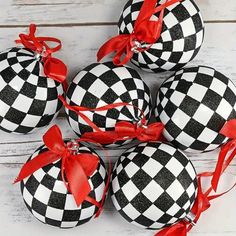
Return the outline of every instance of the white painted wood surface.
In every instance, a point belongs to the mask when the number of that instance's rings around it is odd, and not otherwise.
[[[115,23],[126,0],[6,0],[0,0],[1,15],[0,20],[0,51],[15,45],[14,40],[20,32],[27,32],[25,26],[32,22],[39,24],[39,34],[57,37],[63,41],[63,50],[56,55],[62,59],[69,65],[69,79],[73,78],[76,72],[96,60],[96,53],[99,46],[117,31]],[[54,236],[79,235],[102,235],[115,236],[122,235],[126,236],[131,235],[144,236],[155,235],[153,231],[140,230],[124,221],[115,210],[110,201],[106,203],[104,212],[100,218],[82,226],[71,230],[60,230],[41,224],[32,217],[24,205],[19,190],[19,186],[12,186],[11,182],[17,174],[21,166],[29,156],[41,143],[41,138],[47,127],[36,133],[24,136],[8,134],[0,132],[0,235],[12,235],[18,234],[28,236],[33,235],[37,236],[46,235]],[[206,25],[206,32],[204,45],[196,58],[190,65],[207,65],[212,66],[224,73],[236,83],[236,46],[235,42],[236,36],[236,0],[223,1],[219,0],[195,0],[202,12]],[[215,201],[209,211],[205,213],[197,225],[189,235],[193,236],[236,236],[235,212],[236,208],[236,191],[233,191],[221,199]],[[190,156],[198,172],[213,169],[216,162],[218,151],[210,153]],[[160,84],[171,73],[155,74],[139,72],[155,94]],[[236,161],[234,161],[224,177],[221,185],[225,190],[235,180],[236,172]],[[54,121],[61,126],[65,138],[75,137],[63,115]],[[124,150],[114,150],[109,152],[113,163]]]

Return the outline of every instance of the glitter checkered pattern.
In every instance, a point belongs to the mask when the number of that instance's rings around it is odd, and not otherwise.
[[[202,66],[197,67],[187,68],[179,71],[168,79],[161,85],[157,98],[157,105],[155,109],[155,116],[165,125],[164,134],[165,138],[177,147],[188,152],[201,152],[213,150],[228,140],[225,137],[219,133],[226,121],[232,119],[236,118],[236,88],[232,82],[226,77],[212,68]]]
[[[78,74],[72,82],[68,90],[66,99],[68,104],[92,108],[100,107],[109,104],[120,102],[124,102],[132,104],[142,110],[148,120],[150,116],[152,107],[150,91],[146,84],[143,81],[135,70],[127,67],[120,67],[114,66],[112,62],[108,62],[102,64],[96,63],[92,64],[81,71]],[[107,130],[105,131],[113,130],[117,121],[125,121],[136,122],[140,120],[140,112],[139,110],[129,106],[122,106],[105,111],[93,112],[88,111],[82,112],[102,130]],[[67,109],[65,110],[68,115],[68,120],[70,125],[77,135],[80,135],[86,132],[92,132],[93,130],[83,119],[74,112]],[[119,142],[120,144],[125,142]]]
[[[195,169],[189,159],[181,152],[169,144],[158,142],[153,142],[149,143],[143,143],[135,147],[130,149],[123,154],[117,162],[113,170],[111,194],[112,200],[116,208],[123,217],[128,221],[143,228],[154,229],[160,229],[169,226],[186,217],[190,211],[195,201],[197,193],[197,181]]]
[[[21,182],[21,190],[25,204],[31,213],[41,222],[54,226],[64,228],[71,228],[85,223],[92,219],[99,208],[85,200],[78,208],[72,194],[68,193],[67,189],[64,184],[61,178],[61,161],[56,162],[38,170],[32,175]],[[105,166],[102,160],[100,158],[100,163],[97,169],[89,179],[89,183],[92,189],[89,196],[95,199],[96,201],[101,202],[107,178]],[[45,146],[38,148],[30,159],[32,159],[38,154],[48,150]],[[96,154],[86,147],[81,145],[79,149],[79,153],[89,153]]]
[[[185,0],[169,6],[165,9],[161,36],[156,43],[151,46],[151,48],[146,51],[139,53],[135,53],[131,61],[137,66],[146,71],[158,72],[172,70],[176,71],[182,67],[196,56],[202,44],[204,36],[204,24],[198,8],[193,0]],[[133,27],[143,3],[143,0],[129,0],[125,6],[119,21],[118,25],[120,33],[129,34],[133,32]],[[154,21],[157,16],[153,16]]]
[[[56,116],[62,105],[62,104],[58,99],[58,95],[63,95],[63,88],[61,84],[49,78],[45,77],[42,63],[36,58],[34,52],[28,49],[15,47],[0,53],[0,129],[1,129],[7,132],[26,133],[30,132],[36,128],[39,128],[49,124]]]

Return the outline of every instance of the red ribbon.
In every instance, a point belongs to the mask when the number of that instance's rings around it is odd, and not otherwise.
[[[193,228],[193,225],[197,223],[201,216],[203,212],[210,208],[211,204],[209,203],[213,200],[222,196],[226,194],[233,189],[236,185],[235,183],[229,190],[228,190],[220,194],[214,195],[210,195],[213,189],[212,186],[208,188],[206,192],[203,192],[201,183],[203,177],[210,177],[215,173],[213,172],[205,172],[198,175],[198,194],[194,205],[191,211],[194,214],[195,218],[192,224],[186,220],[183,220],[169,227],[165,228],[154,235],[157,236],[186,236],[189,231]],[[225,165],[225,169],[227,168]]]
[[[221,174],[224,171],[225,167],[226,166],[227,166],[231,163],[234,158],[236,154],[236,119],[232,119],[232,120],[226,122],[222,129],[221,128],[220,134],[224,135],[225,137],[229,138],[229,141],[221,147],[220,153],[219,154],[218,161],[216,167],[211,183],[214,190],[215,192],[217,189],[217,188]],[[229,154],[228,158],[227,156],[231,150],[230,156]]]
[[[66,80],[67,72],[67,68],[65,64],[60,60],[56,58],[52,57],[52,53],[54,53],[60,50],[62,46],[61,42],[59,39],[51,37],[36,37],[35,35],[36,29],[36,25],[34,24],[30,24],[29,29],[29,34],[21,34],[19,35],[20,39],[15,42],[23,44],[26,48],[30,49],[35,52],[42,56],[42,60],[44,64],[44,74],[48,77],[62,84],[65,91],[66,91],[68,86]],[[57,43],[58,45],[54,47],[49,47],[47,43],[45,42],[50,42]]]
[[[93,141],[104,145],[114,143],[118,141],[134,139],[135,138],[142,142],[156,141],[161,139],[164,126],[162,123],[158,122],[146,126],[135,124],[126,121],[117,122],[115,126],[115,130],[113,131],[107,131],[91,132],[87,132],[82,135],[82,138],[87,138],[93,140]]]
[[[146,125],[146,120],[145,116],[141,110],[137,107],[128,103],[123,102],[111,104],[96,108],[89,108],[78,106],[72,106],[68,104],[65,100],[63,96],[59,96],[59,98],[62,102],[65,107],[70,110],[73,111],[81,117],[87,124],[93,128],[97,132],[87,132],[82,135],[82,138],[91,140],[96,143],[103,144],[110,144],[114,143],[118,141],[127,140],[131,139],[136,138],[140,141],[144,142],[161,140],[162,136],[162,132],[164,128],[163,124],[159,122],[156,122],[147,126]],[[139,124],[133,124],[127,121],[121,121],[116,123],[114,131],[103,131],[92,122],[87,116],[83,114],[83,111],[103,111],[115,108],[121,106],[131,106],[137,109],[141,112],[142,117]]]
[[[36,171],[41,168],[61,159],[61,171],[62,179],[64,183],[67,188],[73,195],[78,207],[85,200],[90,202],[101,208],[101,204],[87,195],[92,191],[88,181],[88,176],[91,176],[97,168],[99,161],[98,157],[89,153],[75,154],[66,146],[62,138],[62,135],[58,126],[55,125],[49,129],[43,137],[43,140],[46,146],[49,150],[40,154],[31,160],[24,164],[19,174],[14,183],[16,183],[31,175]],[[108,187],[107,183],[104,193],[104,198],[105,198]],[[104,200],[101,201],[104,202]]]
[[[138,16],[135,22],[133,32],[130,34],[121,34],[112,38],[102,45],[97,54],[97,60],[100,61],[104,57],[113,52],[117,53],[113,58],[113,63],[116,65],[123,65],[127,63],[133,56],[134,52],[141,52],[149,49],[151,46],[153,44],[157,42],[161,35],[163,24],[164,11],[167,7],[183,0],[167,0],[162,4],[156,7],[158,0],[145,0],[141,8]],[[159,13],[158,20],[155,21],[150,19],[155,13]],[[150,46],[142,48],[142,43],[150,44]],[[123,61],[121,58],[124,56]]]

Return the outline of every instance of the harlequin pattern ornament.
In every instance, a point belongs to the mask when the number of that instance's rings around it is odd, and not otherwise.
[[[99,214],[105,199],[105,192],[108,185],[108,177],[104,163],[100,157],[91,149],[75,141],[67,142],[64,147],[60,135],[58,136],[58,128],[54,126],[48,131],[44,137],[45,144],[36,150],[23,167],[18,177],[15,182],[21,181],[21,190],[24,201],[30,212],[40,221],[46,224],[62,228],[69,228],[78,226],[87,222]],[[59,137],[56,143],[52,137]]]
[[[155,110],[155,115],[157,119],[163,123],[165,127],[163,134],[167,140],[177,147],[188,152],[199,152],[210,151],[215,149],[229,140],[226,136],[222,135],[220,131],[226,122],[236,117],[236,88],[232,82],[224,75],[212,68],[203,66],[197,66],[199,67],[186,68],[179,71],[164,82],[160,88],[157,97],[157,104]]]
[[[195,170],[189,159],[180,151],[169,144],[160,142],[151,142],[147,143],[143,143],[124,152],[116,163],[112,175],[111,198],[116,208],[123,217],[128,221],[143,228],[154,229],[160,229],[171,225],[187,217],[188,216],[197,196],[197,179]]]
[[[35,37],[34,34],[36,29],[36,25],[31,25],[29,35],[21,34],[18,43],[22,43],[25,47],[14,47],[6,50],[0,53],[0,129],[7,132],[22,133],[24,134],[32,131],[38,128],[48,125],[57,115],[62,105],[58,98],[58,95],[63,95],[63,87],[62,83],[65,83],[66,73],[66,67],[63,62],[58,59],[52,57],[51,54],[61,48],[61,42],[57,39],[45,37]],[[46,41],[51,41],[59,44],[54,48],[49,48],[46,43]]]
[[[117,67],[111,62],[104,63],[95,63],[90,65],[79,72],[70,85],[66,95],[66,103],[70,106],[84,107],[82,113],[89,119],[102,131],[113,131],[118,121],[125,121],[135,123],[139,122],[142,118],[143,115],[148,122],[151,114],[152,107],[150,91],[148,87],[143,81],[136,71],[128,67],[121,66]],[[81,115],[79,115],[74,111],[70,109],[66,105],[65,109],[70,126],[79,137],[85,133],[95,131]],[[129,106],[123,105],[114,107],[114,108],[98,111],[88,111],[88,109],[96,109],[107,105],[111,105],[119,103],[131,104]],[[130,142],[130,140],[125,141],[118,141],[114,146]]]
[[[112,52],[116,53],[113,59],[114,64],[126,64],[130,59],[133,64],[146,71],[161,72],[170,70],[175,71],[181,68],[195,57],[199,51],[203,41],[204,35],[204,23],[198,7],[193,0],[171,0],[167,1],[147,0],[129,0],[124,8],[118,23],[119,35],[114,37],[102,46],[98,53],[98,60],[100,60],[105,56]],[[122,60],[122,55],[125,58]]]

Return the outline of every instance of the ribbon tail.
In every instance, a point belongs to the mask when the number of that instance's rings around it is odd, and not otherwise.
[[[31,175],[36,171],[41,168],[48,165],[53,162],[54,162],[61,158],[59,157],[50,151],[47,151],[40,154],[31,160],[25,163],[22,168],[19,174],[13,183],[15,184],[16,183],[21,181],[25,178],[30,176]]]
[[[229,147],[230,145],[225,144],[227,145],[224,145],[221,149],[218,160],[213,176],[211,181],[212,187],[215,192],[217,191],[217,188],[219,183],[220,177],[222,173],[223,168],[227,153],[228,153],[229,149]]]
[[[69,186],[71,192],[73,196],[78,207],[79,207],[86,198],[90,192],[91,190],[91,188],[88,181],[88,178],[85,173],[80,163],[77,159],[76,156],[73,156],[71,160],[67,160],[65,164],[65,172],[66,176]]]

